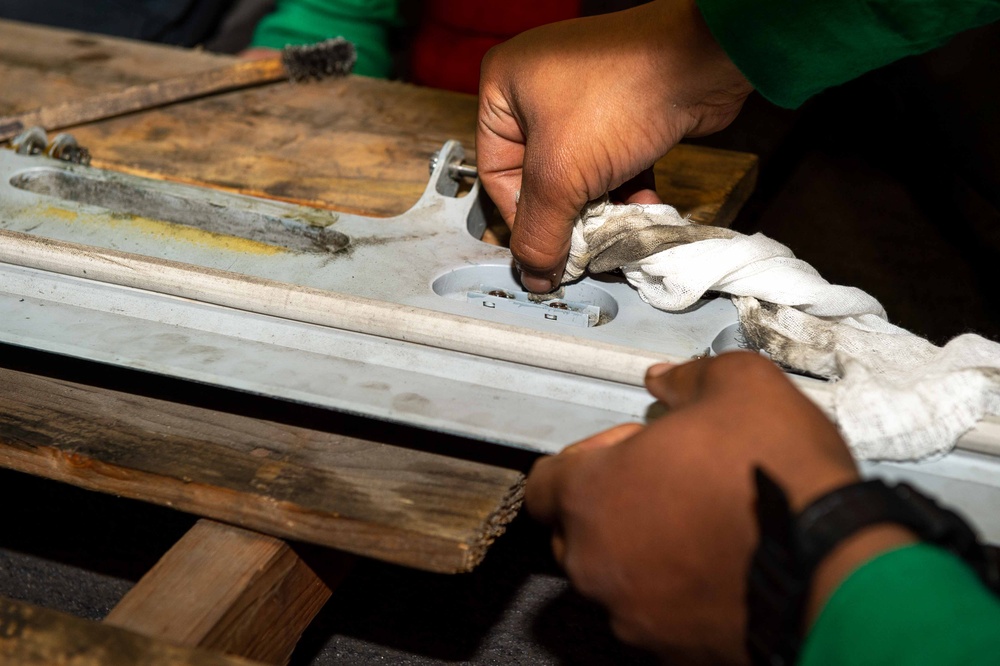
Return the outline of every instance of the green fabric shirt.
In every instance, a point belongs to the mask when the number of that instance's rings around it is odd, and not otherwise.
[[[959,32],[1000,20],[1000,0],[696,0],[712,33],[739,69],[766,99],[783,107],[793,108],[820,91],[907,56],[924,52],[941,45]]]
[[[1000,665],[1000,598],[992,594],[962,561],[944,550],[925,544],[916,544],[883,554],[854,571],[830,597],[807,637],[799,661],[799,666],[871,666],[889,664],[904,666]]]
[[[389,33],[398,22],[399,16],[396,0],[278,0],[274,11],[261,20],[256,29],[251,43],[253,47],[283,48],[287,46],[314,43],[328,38],[343,37],[355,45],[358,57],[353,71],[357,74],[384,78],[393,74],[393,60],[389,46]]]

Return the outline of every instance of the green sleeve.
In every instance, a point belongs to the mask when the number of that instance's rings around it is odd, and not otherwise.
[[[1000,599],[989,591],[963,562],[948,552],[927,544],[917,544],[886,553],[865,564],[849,576],[832,595],[810,631],[799,659],[799,666],[850,666],[892,664],[912,666],[994,665],[1000,663]]]
[[[351,41],[356,47],[358,58],[353,72],[361,75],[386,78],[392,74],[393,61],[389,46],[389,33],[398,21],[397,0],[278,0],[274,11],[261,20],[254,33],[251,46],[257,47],[282,48],[286,46],[312,43],[339,36]]]
[[[907,56],[921,53],[941,45],[961,31],[984,25],[1000,19],[1000,0],[696,0],[711,31],[733,62],[765,98],[783,107],[793,108],[820,91]]]

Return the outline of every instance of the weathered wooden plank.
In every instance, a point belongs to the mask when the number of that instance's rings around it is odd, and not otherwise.
[[[448,139],[459,139],[473,153],[477,102],[473,96],[360,77],[306,84],[279,83],[75,128],[72,132],[91,149],[97,166],[372,215],[396,215],[415,203],[426,185],[428,156]],[[178,74],[216,67],[227,62],[227,57],[150,44],[0,22],[0,77],[6,82],[0,93],[0,113],[9,113]],[[756,173],[755,156],[681,144],[656,165],[660,197],[701,223],[728,224],[749,195]]]
[[[85,98],[69,100],[56,104],[46,104],[28,112],[0,118],[0,140],[9,140],[35,125],[52,131],[128,114],[222,92],[286,80],[290,77],[279,57],[251,60],[235,60],[230,65],[192,74],[184,74],[112,91],[104,91]]]
[[[520,506],[523,475],[515,470],[384,443],[386,439],[438,438],[435,434],[381,425],[328,412],[329,428],[291,426],[273,419],[295,407],[247,396],[238,400],[255,407],[254,417],[39,376],[16,370],[0,369],[0,462],[2,466],[96,490],[161,504],[277,536],[338,548],[344,551],[432,571],[461,573],[474,567]],[[184,390],[210,392],[186,384]]]
[[[661,198],[697,223],[728,227],[732,224],[739,210],[751,195],[756,184],[758,159],[756,155],[697,146],[680,144],[653,167],[657,183],[657,191]]]
[[[286,663],[302,633],[330,596],[333,589],[350,569],[354,557],[334,551],[325,553],[326,565],[322,578],[284,541],[236,527],[202,519],[160,559],[158,563],[130,590],[105,618],[104,623],[181,645],[199,647],[269,663]]]
[[[128,86],[181,74],[208,70],[229,62],[231,58],[194,50],[152,45],[141,42],[4,20],[0,20],[0,78],[4,83],[0,96],[0,114],[4,115],[29,111],[43,104],[54,104],[73,99],[79,99],[98,92],[122,89]]]
[[[0,664],[15,666],[107,666],[111,664],[122,666],[248,666],[259,663],[202,649],[181,646],[118,628],[79,618],[55,611],[0,597]]]

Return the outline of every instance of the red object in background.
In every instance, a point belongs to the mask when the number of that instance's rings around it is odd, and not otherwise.
[[[483,57],[490,48],[524,31],[541,25],[580,16],[580,0],[510,0],[495,2],[487,0],[426,0],[421,24],[414,38],[411,50],[410,77],[417,84],[475,94],[478,92],[480,64]]]

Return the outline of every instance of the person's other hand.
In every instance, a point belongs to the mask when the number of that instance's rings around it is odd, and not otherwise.
[[[482,63],[477,136],[477,161],[481,181],[512,231],[511,250],[520,267],[525,288],[544,293],[559,285],[567,256],[573,220],[586,203],[621,187],[621,200],[630,203],[658,203],[655,191],[634,181],[685,136],[698,136],[721,130],[734,119],[752,88],[713,39],[693,0],[660,0],[623,12],[553,24],[523,33],[488,52]]]
[[[553,527],[553,552],[578,591],[608,607],[613,631],[622,639],[668,657],[713,661],[744,661],[746,575],[757,535],[754,513],[753,468],[759,465],[784,488],[796,512],[818,496],[858,479],[854,461],[833,424],[769,361],[753,353],[737,352],[673,367],[653,366],[646,380],[649,391],[669,408],[667,414],[646,427],[634,424],[620,426],[570,447],[563,453],[537,461],[527,481],[526,507],[532,515]],[[833,565],[831,582],[815,593],[819,605],[845,574],[888,543],[899,543],[899,534],[891,533],[849,561]]]

